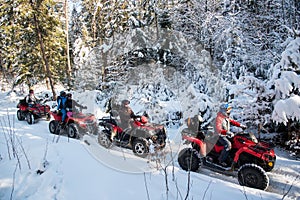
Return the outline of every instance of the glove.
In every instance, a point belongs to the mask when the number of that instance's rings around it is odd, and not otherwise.
[[[241,123],[240,128],[242,128],[243,130],[247,129],[247,126],[242,124]]]
[[[234,135],[235,134],[230,131],[227,131],[226,134],[229,138],[232,138]]]

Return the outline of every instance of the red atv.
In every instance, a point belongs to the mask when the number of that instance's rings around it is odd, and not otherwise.
[[[233,174],[237,171],[238,180],[241,185],[264,190],[268,187],[269,179],[266,173],[270,171],[274,168],[276,157],[271,145],[265,142],[258,142],[253,133],[239,133],[230,139],[232,143],[232,148],[226,162],[228,163],[228,167],[224,167],[218,163],[218,158],[224,147],[217,142],[219,136],[211,129],[201,130],[196,136],[186,129],[182,131],[182,138],[192,144],[191,147],[185,148],[181,150],[178,156],[178,161],[181,168],[185,170],[197,171],[202,164],[208,168],[222,173]]]
[[[55,134],[61,135],[63,133],[67,133],[68,137],[75,138],[79,138],[81,133],[82,134],[97,134],[98,132],[98,124],[96,119],[94,115],[92,114],[84,114],[80,111],[81,112],[74,112],[73,110],[73,115],[70,117],[67,116],[63,124],[60,124],[62,117],[61,113],[54,111],[55,112],[50,112],[52,117],[55,119],[49,122],[49,129],[50,133]]]
[[[50,106],[44,104],[38,103],[32,106],[29,106],[25,101],[25,99],[22,100],[21,99],[17,105],[17,108],[19,108],[17,112],[17,117],[19,121],[26,120],[28,124],[32,124],[36,122],[38,119],[45,118],[46,120],[50,120],[50,113],[49,115],[50,110]]]
[[[138,156],[143,158],[147,156],[149,152],[150,145],[153,145],[154,149],[159,150],[164,148],[167,136],[165,126],[156,124],[149,123],[146,116],[140,116],[135,118],[131,123],[131,127],[124,130],[119,127],[116,119],[110,115],[109,117],[105,117],[101,119],[99,125],[102,129],[98,135],[98,143],[103,146],[107,148],[111,147],[113,143],[118,146],[126,148],[132,149],[133,153]],[[113,128],[117,130],[116,140],[111,141],[111,134]]]

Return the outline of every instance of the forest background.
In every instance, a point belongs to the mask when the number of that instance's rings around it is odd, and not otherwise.
[[[135,93],[144,94],[146,100],[142,101],[147,109],[162,110],[157,102],[167,102],[171,99],[178,100],[180,106],[167,113],[159,114],[154,118],[158,121],[173,120],[181,117],[184,119],[200,112],[206,122],[210,124],[221,102],[229,102],[234,107],[232,116],[248,126],[258,127],[257,132],[261,131],[283,133],[284,141],[299,138],[300,100],[299,94],[300,82],[299,72],[300,62],[300,0],[181,0],[145,0],[133,1],[125,0],[119,1],[97,0],[68,1],[42,0],[0,0],[0,77],[10,84],[12,92],[16,86],[24,85],[24,94],[32,87],[40,83],[46,84],[55,100],[57,94],[56,85],[61,84],[68,90],[98,90],[101,94],[98,99],[111,99],[134,98]]]

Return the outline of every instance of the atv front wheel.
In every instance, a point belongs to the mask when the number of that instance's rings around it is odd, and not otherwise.
[[[24,120],[26,118],[22,115],[22,111],[18,110],[17,113],[17,119],[20,121]]]
[[[182,150],[181,150],[178,155],[178,162],[180,166],[183,170],[196,172],[199,168],[201,163],[200,158],[198,156],[196,151],[190,148],[186,148]]]
[[[34,117],[32,113],[28,112],[26,116],[26,120],[29,125],[30,123],[30,125],[34,123]]]
[[[246,164],[242,166],[241,167],[238,172],[238,180],[240,185],[254,188],[264,190],[266,190],[269,184],[269,179],[266,173],[263,169],[263,168],[257,165],[253,164]]]
[[[72,138],[76,138],[79,134],[79,132],[77,126],[75,124],[71,123],[70,125],[69,123],[68,130],[68,137]]]
[[[98,127],[94,127],[93,129],[92,127],[92,133],[93,135],[97,135],[99,131],[99,128]]]
[[[147,145],[145,140],[141,139],[135,139],[132,144],[132,149],[134,154],[140,157],[145,158],[149,152],[149,149]]]
[[[98,135],[98,143],[102,146],[106,148],[107,148],[111,147],[112,143],[104,131],[102,129]]]
[[[58,126],[58,121],[52,120],[49,124],[49,129],[50,133],[55,134],[56,134],[56,130]]]

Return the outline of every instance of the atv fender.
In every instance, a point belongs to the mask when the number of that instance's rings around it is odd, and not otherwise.
[[[147,131],[142,130],[140,129],[136,129],[134,130],[129,134],[132,136],[138,138],[150,138],[152,135]]]
[[[252,155],[258,158],[261,158],[262,156],[262,154],[256,152],[247,147],[243,147],[239,149],[236,153],[234,157],[234,162],[237,163],[238,163],[239,158],[241,153],[245,153],[244,152]]]
[[[199,146],[199,152],[201,156],[201,157],[205,157],[206,155],[206,143],[201,140],[197,138],[188,136],[189,135],[185,135],[184,134],[183,139],[185,139],[193,143],[193,147],[195,145]]]

